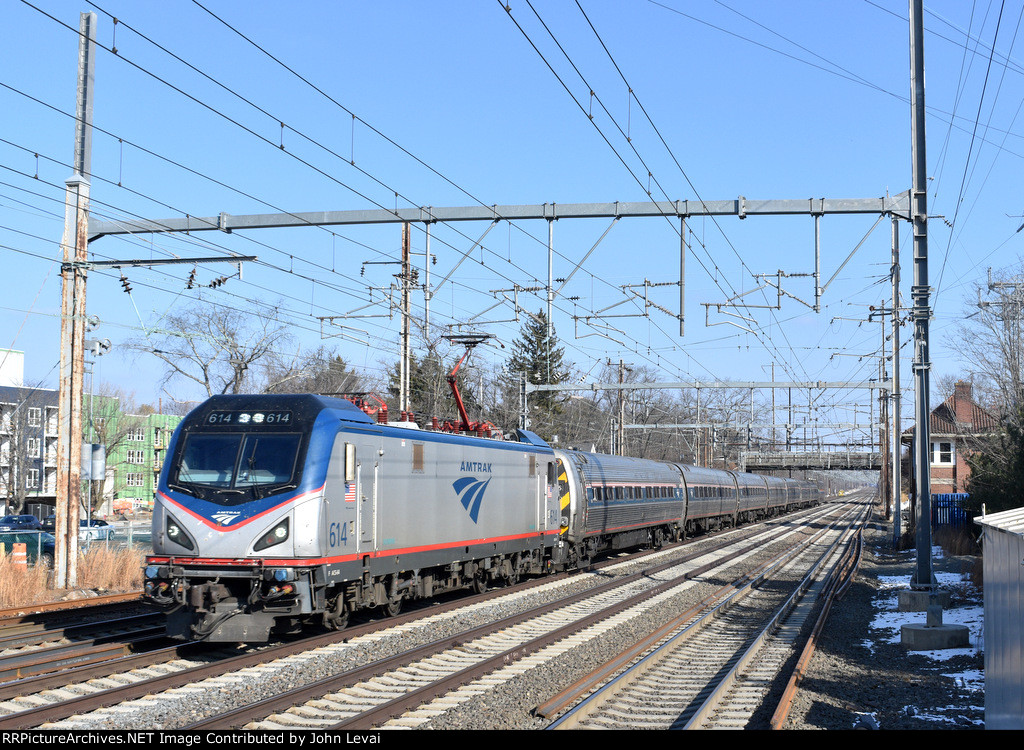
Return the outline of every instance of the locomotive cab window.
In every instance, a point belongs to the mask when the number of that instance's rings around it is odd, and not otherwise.
[[[235,504],[264,496],[296,481],[295,473],[302,435],[294,433],[194,433],[187,436],[175,459],[169,479],[170,483],[202,498],[224,504]]]

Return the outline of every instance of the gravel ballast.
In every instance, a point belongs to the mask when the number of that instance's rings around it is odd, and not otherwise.
[[[886,729],[950,729],[983,728],[984,698],[979,681],[964,676],[983,672],[983,655],[977,648],[977,628],[972,628],[972,647],[940,656],[909,652],[899,642],[899,627],[892,625],[897,587],[908,584],[917,564],[914,551],[892,552],[890,525],[876,520],[865,533],[865,552],[858,576],[843,598],[834,605],[818,647],[790,711],[785,729],[849,729],[857,726]],[[594,575],[582,574],[566,583],[546,585],[525,596],[505,598],[413,625],[393,629],[385,637],[360,639],[282,661],[273,669],[250,670],[206,684],[207,690],[184,689],[153,699],[78,717],[56,726],[101,729],[126,728],[180,729],[199,719],[383,657],[400,649],[450,636],[466,628],[496,620],[566,592],[595,585]],[[652,607],[644,614],[592,641],[503,684],[501,689],[479,695],[421,725],[425,729],[529,730],[543,728],[548,722],[531,714],[534,707],[591,669],[599,658],[609,658],[675,612],[683,611],[713,589],[712,583],[694,583],[688,590]],[[974,567],[976,558],[935,557],[935,570],[941,584]],[[965,585],[952,586],[953,609],[981,608],[981,593]],[[767,729],[767,715],[757,714],[748,729]],[[905,622],[923,622],[925,613],[905,613]]]
[[[941,587],[952,592],[951,606],[943,613],[944,623],[965,622],[971,629],[970,648],[923,652],[910,651],[900,644],[899,623],[924,623],[925,612],[896,612],[897,589],[907,588],[918,563],[916,550],[893,551],[891,524],[876,520],[865,533],[865,550],[857,579],[842,599],[834,605],[812,661],[793,704],[785,729],[832,729],[875,728],[891,730],[984,729],[983,654],[981,647],[982,593],[967,580],[972,569],[981,564],[978,556],[949,557],[936,548],[933,554],[933,569]]]

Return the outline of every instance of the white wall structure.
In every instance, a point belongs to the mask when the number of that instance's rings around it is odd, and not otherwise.
[[[24,352],[10,349],[0,349],[0,386],[8,386],[19,387],[23,386],[24,372]]]
[[[983,528],[985,670],[985,727],[989,730],[1024,729],[1024,632],[1021,627],[1021,616],[1024,606],[1024,507],[974,518],[975,523]]]

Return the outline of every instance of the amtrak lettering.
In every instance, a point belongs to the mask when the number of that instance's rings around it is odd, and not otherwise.
[[[460,472],[481,472],[492,473],[491,462],[486,462],[462,461],[460,467]]]

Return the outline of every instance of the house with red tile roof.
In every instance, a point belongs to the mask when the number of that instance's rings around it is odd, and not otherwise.
[[[974,451],[978,439],[1001,430],[1000,420],[974,401],[972,384],[964,380],[955,383],[954,393],[930,413],[931,494],[958,493],[964,492],[970,472],[966,459]],[[914,427],[903,432],[903,444],[912,445]],[[910,475],[913,482],[913,471]]]

